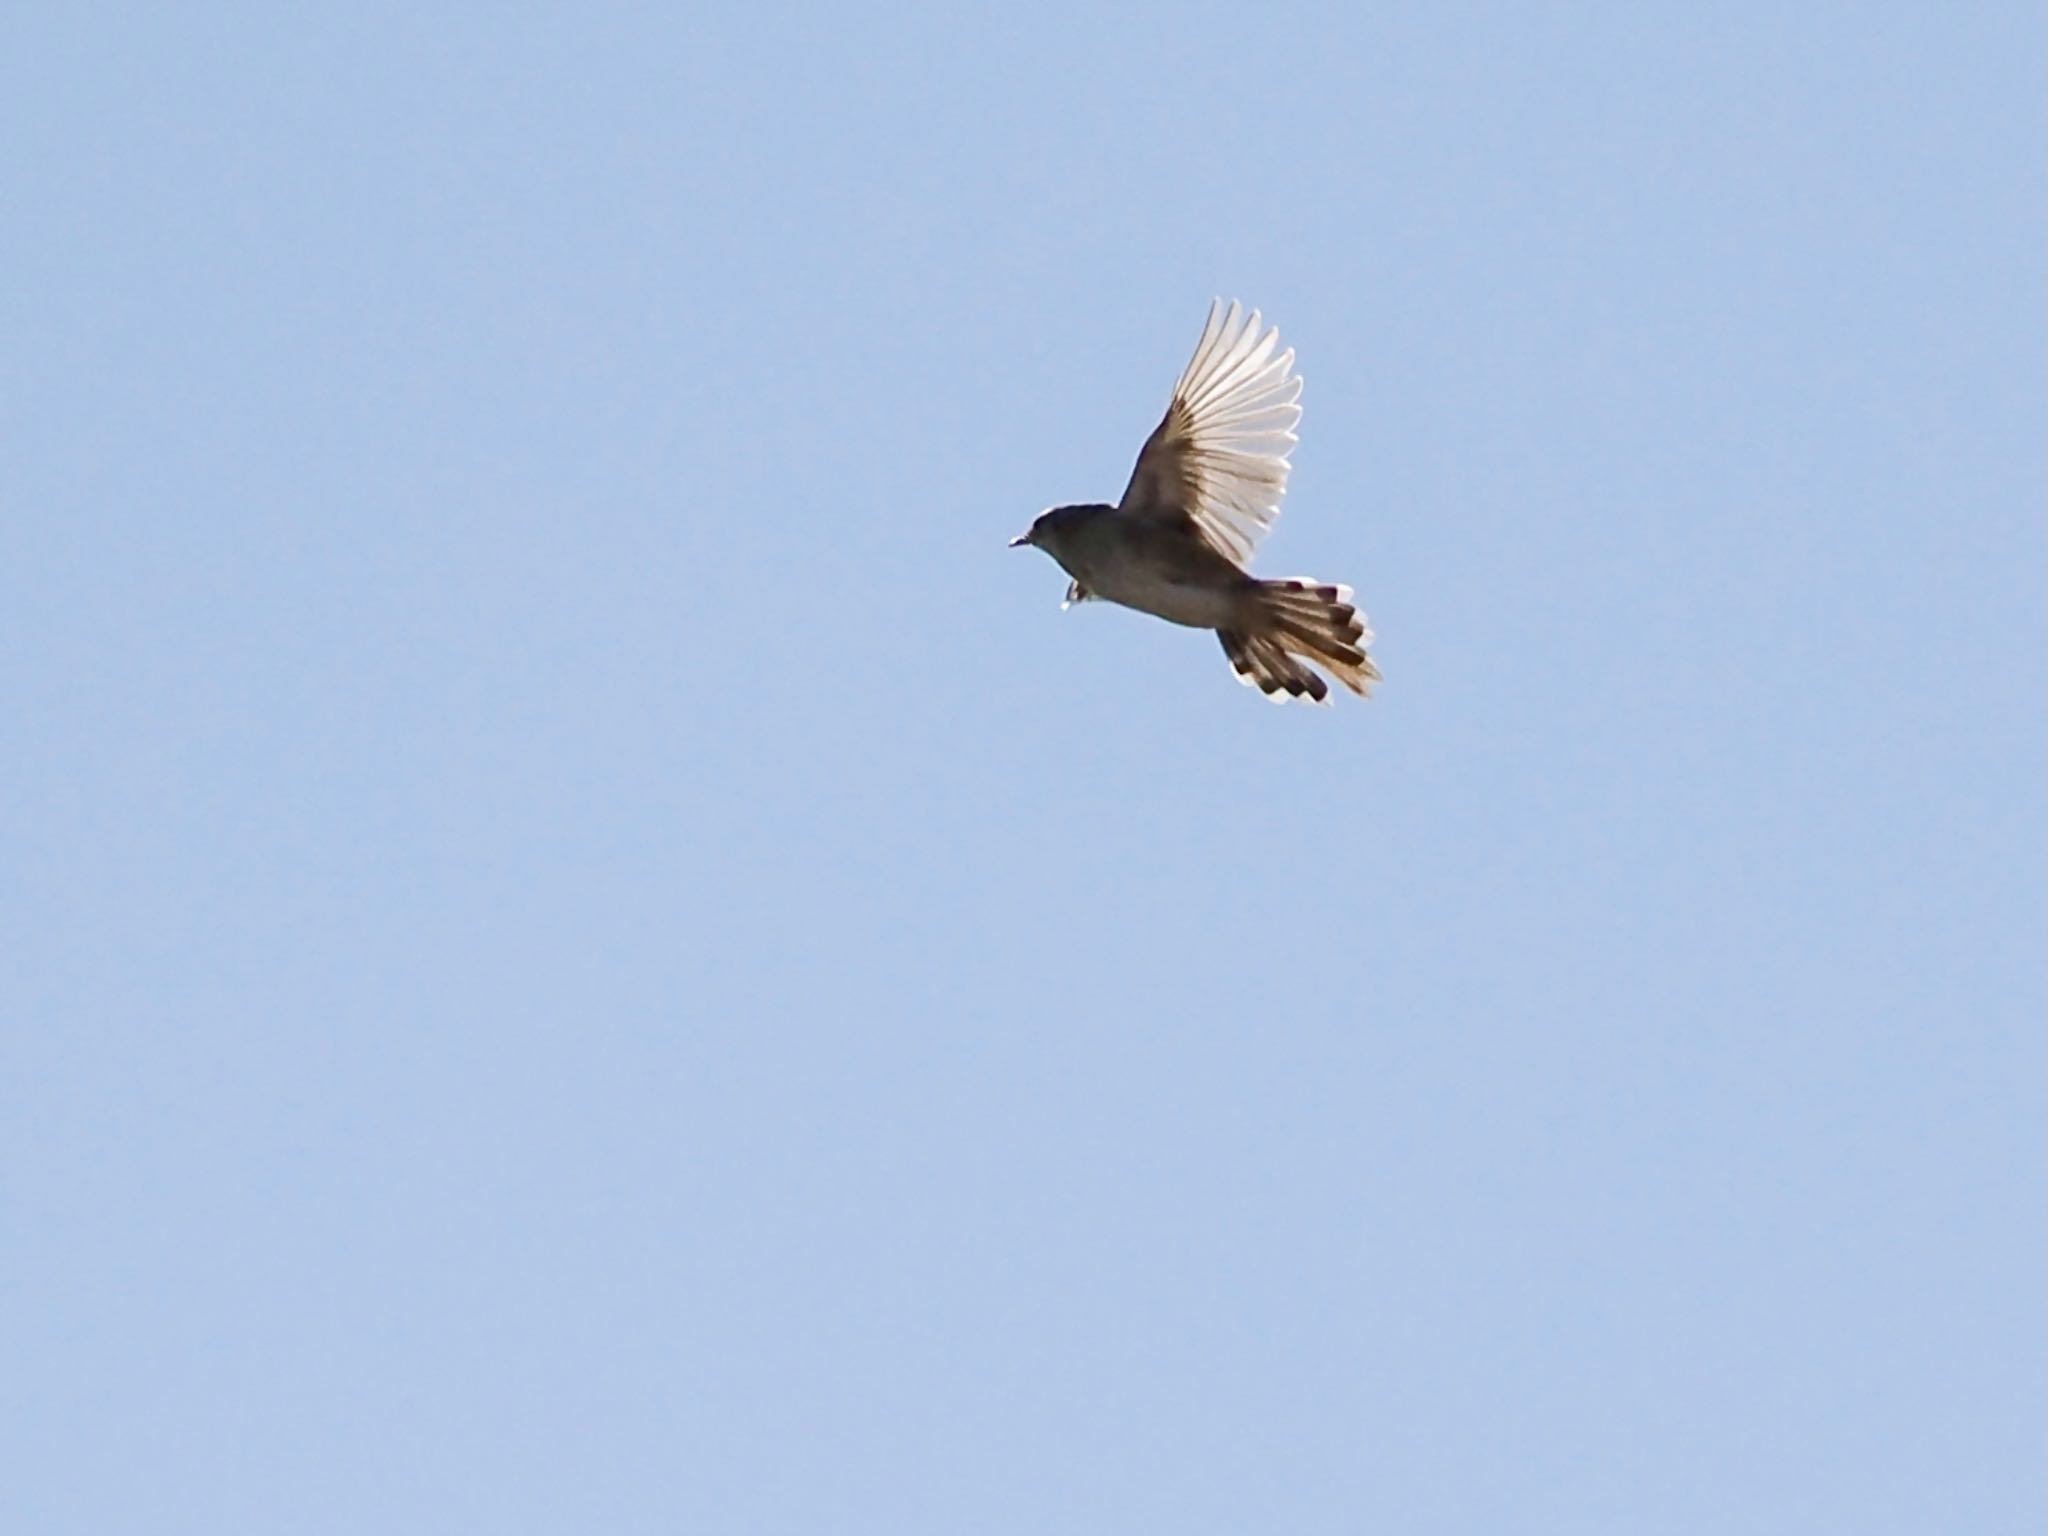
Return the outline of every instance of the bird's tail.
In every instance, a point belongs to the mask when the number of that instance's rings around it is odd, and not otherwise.
[[[1221,643],[1239,678],[1277,702],[1305,696],[1318,703],[1327,702],[1328,686],[1310,666],[1320,668],[1362,697],[1381,676],[1367,651],[1372,635],[1363,615],[1350,603],[1350,588],[1300,579],[1259,581],[1246,595],[1238,626],[1218,632]]]

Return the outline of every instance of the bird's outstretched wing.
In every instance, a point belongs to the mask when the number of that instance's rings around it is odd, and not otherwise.
[[[1292,373],[1293,350],[1279,351],[1278,329],[1261,330],[1260,314],[1215,302],[1202,338],[1179,382],[1164,419],[1147,440],[1118,509],[1126,515],[1163,520],[1185,519],[1208,544],[1241,567],[1279,513],[1300,414],[1301,379]]]

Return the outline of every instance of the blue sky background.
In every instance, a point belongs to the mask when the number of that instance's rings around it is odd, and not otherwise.
[[[5,28],[0,452],[0,1446],[14,1529],[59,1532],[2008,1532],[2037,1530],[2044,1486],[2044,390],[2043,15],[2034,5],[1495,6],[1358,7],[20,8]],[[1307,408],[1289,501],[1260,569],[1351,581],[1380,631],[1381,697],[1279,711],[1238,687],[1211,640],[1102,606],[1060,613],[1061,573],[1004,543],[1047,503],[1115,497],[1217,293],[1261,305],[1299,352]]]

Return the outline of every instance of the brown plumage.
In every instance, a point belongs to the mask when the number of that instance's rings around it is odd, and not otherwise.
[[[1363,618],[1351,604],[1349,588],[1291,579],[1256,583],[1244,600],[1254,617],[1244,627],[1219,630],[1219,639],[1239,678],[1274,699],[1307,697],[1318,703],[1326,702],[1328,690],[1322,678],[1304,662],[1320,667],[1361,697],[1381,675],[1365,649],[1372,638]]]
[[[1109,600],[1180,624],[1216,630],[1238,677],[1279,702],[1298,697],[1326,703],[1329,690],[1316,667],[1362,696],[1380,676],[1367,650],[1372,633],[1344,587],[1301,579],[1259,580],[1244,568],[1256,543],[1278,516],[1301,408],[1292,350],[1280,352],[1277,329],[1261,329],[1259,314],[1217,304],[1162,421],[1148,438],[1120,503],[1055,507],[1012,543],[1037,545],[1072,576],[1067,601]]]

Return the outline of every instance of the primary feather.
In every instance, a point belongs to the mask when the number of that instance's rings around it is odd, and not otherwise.
[[[1164,521],[1183,519],[1217,552],[1241,567],[1279,514],[1300,415],[1301,379],[1293,373],[1293,350],[1280,351],[1277,328],[1262,328],[1260,313],[1214,303],[1202,337],[1177,386],[1168,410],[1142,450],[1118,510],[1125,515]]]

